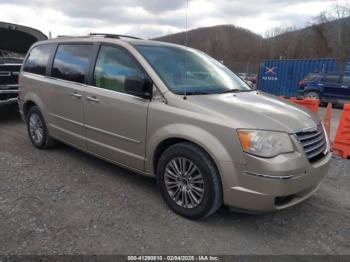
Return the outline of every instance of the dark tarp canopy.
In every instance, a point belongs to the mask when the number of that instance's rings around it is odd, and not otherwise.
[[[35,29],[24,26],[13,24],[2,22],[0,22],[0,50],[3,50],[20,54],[25,54],[33,43],[38,42],[36,41],[46,40],[48,37],[41,32]]]

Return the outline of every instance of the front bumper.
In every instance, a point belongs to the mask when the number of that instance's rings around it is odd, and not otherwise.
[[[229,206],[237,209],[256,212],[268,212],[286,208],[296,204],[304,200],[314,193],[328,172],[330,160],[333,154],[329,152],[321,161],[311,165],[304,156],[296,152],[279,156],[273,159],[261,159],[250,156],[246,165],[234,165],[230,166],[227,162],[224,168],[228,173],[230,170],[236,174],[235,179],[228,181],[228,174],[225,174],[227,185],[223,187],[224,195],[224,203]]]
[[[18,89],[5,89],[1,88],[0,91],[0,106],[5,105],[13,104],[17,103],[17,101],[18,93],[19,93]]]

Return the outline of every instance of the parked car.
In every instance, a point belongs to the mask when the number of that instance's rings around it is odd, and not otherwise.
[[[257,74],[249,74],[246,76],[246,80],[250,81],[251,82],[255,85],[256,85],[257,81]]]
[[[254,88],[256,88],[257,80],[257,76],[256,74],[242,73],[237,73],[237,77],[238,76],[243,80],[250,86]]]
[[[45,35],[34,29],[18,25],[0,22],[0,95],[0,105],[15,104],[17,103],[18,89],[18,76],[25,55],[32,44],[38,41],[48,39]]]
[[[15,54],[8,55],[8,53],[0,50],[0,106],[4,105],[17,103],[18,89],[18,78],[19,72],[24,58],[15,58]]]
[[[30,140],[36,148],[45,149],[53,146],[57,139],[98,157],[145,175],[156,177],[161,194],[170,208],[180,215],[194,219],[212,215],[222,204],[250,212],[265,212],[283,209],[299,203],[314,193],[327,173],[331,157],[330,146],[321,121],[317,115],[284,100],[253,90],[243,81],[223,65],[200,51],[177,45],[114,35],[96,35],[84,37],[65,37],[34,44],[28,53],[19,78],[20,88],[19,101],[20,111],[26,123]]]
[[[237,72],[237,76],[241,78],[243,80],[245,80],[247,76],[247,73],[243,73],[239,72],[238,74]]]
[[[314,99],[318,99],[322,102],[342,103],[350,101],[350,74],[348,73],[342,74],[338,72],[330,72],[326,73],[311,73],[306,76],[299,84],[299,92],[300,96],[307,98]]]

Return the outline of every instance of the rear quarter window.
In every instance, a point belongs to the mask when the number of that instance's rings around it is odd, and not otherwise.
[[[51,45],[41,45],[37,46],[32,49],[31,50],[27,59],[25,62],[23,67],[23,71],[41,75],[45,75],[46,74],[46,70],[51,53],[53,51],[54,45],[50,44]]]

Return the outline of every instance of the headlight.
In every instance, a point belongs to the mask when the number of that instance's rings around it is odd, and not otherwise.
[[[290,138],[288,134],[279,132],[266,131],[254,130],[238,130],[238,133],[241,144],[244,151],[253,155],[264,157],[273,157],[283,153],[293,152],[294,151],[292,143]]]

